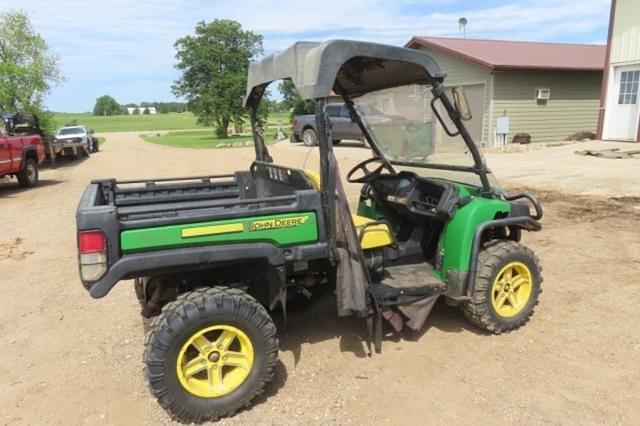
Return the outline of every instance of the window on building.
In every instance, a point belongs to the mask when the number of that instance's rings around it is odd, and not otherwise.
[[[639,83],[640,79],[640,70],[636,70],[634,71],[625,71],[621,72],[620,83],[620,88],[618,100],[618,104],[637,104]]]

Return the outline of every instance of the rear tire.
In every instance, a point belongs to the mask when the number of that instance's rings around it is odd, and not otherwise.
[[[39,177],[38,168],[36,161],[31,158],[27,158],[24,166],[20,172],[16,175],[19,185],[24,188],[28,188],[37,186]]]
[[[143,308],[146,306],[147,302],[145,295],[145,290],[143,280],[142,278],[135,278],[134,281],[134,287],[136,298],[141,308]]]
[[[304,145],[309,146],[309,147],[318,145],[318,140],[316,132],[312,128],[308,128],[303,131],[303,141]]]
[[[211,421],[230,415],[249,405],[254,398],[263,392],[266,384],[272,379],[277,359],[278,341],[276,337],[276,328],[266,309],[253,298],[241,290],[224,288],[208,288],[193,291],[179,296],[177,300],[166,305],[160,315],[154,319],[146,340],[144,356],[145,374],[152,394],[173,419],[185,423]]]
[[[462,307],[465,317],[474,325],[486,331],[497,334],[516,329],[525,324],[533,313],[541,290],[542,276],[538,258],[532,250],[515,241],[497,240],[487,243],[478,256],[478,268],[474,291],[469,302],[465,303]]]

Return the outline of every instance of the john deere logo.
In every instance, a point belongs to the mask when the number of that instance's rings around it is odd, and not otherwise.
[[[259,231],[277,229],[295,227],[304,224],[309,218],[309,216],[298,216],[294,217],[286,218],[271,219],[255,221],[251,223],[249,229],[251,232],[255,231]]]

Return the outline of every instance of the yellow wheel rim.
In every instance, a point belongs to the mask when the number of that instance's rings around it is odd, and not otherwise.
[[[509,318],[518,315],[524,308],[530,299],[533,287],[532,275],[530,270],[525,264],[515,261],[509,263],[500,270],[495,279],[491,289],[491,298],[493,308],[498,315],[502,317]]]
[[[250,373],[253,365],[254,355],[253,345],[247,335],[238,328],[228,325],[216,325],[202,329],[191,336],[181,348],[177,360],[177,375],[180,383],[187,391],[196,396],[206,398],[214,398],[226,395],[234,391],[246,380]]]

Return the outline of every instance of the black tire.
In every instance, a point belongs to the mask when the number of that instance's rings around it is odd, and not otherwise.
[[[341,143],[341,139],[333,139],[332,142],[333,145],[339,145]]]
[[[310,128],[308,128],[303,131],[302,139],[305,146],[314,146],[318,145],[318,139],[317,134],[314,129]]]
[[[535,306],[537,305],[543,279],[539,260],[532,250],[517,242],[504,240],[497,240],[487,243],[478,255],[478,268],[474,291],[469,302],[461,306],[466,318],[474,325],[486,331],[497,334],[516,329],[525,324],[533,313]],[[500,298],[500,293],[496,296],[494,285],[501,271],[506,267],[515,262],[525,266],[529,275],[525,282],[530,282],[530,293],[517,309],[510,301],[518,298],[503,300],[503,305],[510,305],[505,308],[514,310],[513,315],[504,316],[500,314],[494,305],[493,297]],[[514,286],[510,281],[509,286]]]
[[[23,167],[21,171],[16,175],[18,182],[21,187],[28,188],[37,186],[39,177],[38,168],[37,162],[31,158],[27,158]]]
[[[134,287],[136,298],[141,308],[144,308],[146,305],[145,291],[144,286],[143,279],[141,278],[135,278],[134,281]]]
[[[266,384],[272,379],[277,360],[278,342],[276,335],[276,328],[266,309],[253,298],[241,290],[224,288],[209,288],[196,290],[179,296],[177,300],[166,305],[160,315],[155,318],[146,339],[144,355],[145,373],[152,394],[173,419],[184,423],[214,421],[222,417],[233,415],[237,411],[249,406],[252,400],[264,391]],[[248,374],[238,387],[223,396],[209,397],[197,396],[182,385],[178,376],[177,367],[180,354],[183,349],[188,350],[193,348],[184,345],[198,333],[211,326],[229,325],[245,333],[253,348],[253,360]],[[213,362],[219,362],[219,354],[215,361],[210,358],[216,350],[211,340],[209,347],[213,352],[207,355],[203,354],[198,356]],[[213,370],[208,367],[200,373],[206,374],[209,380]],[[220,367],[222,384],[223,363]]]

